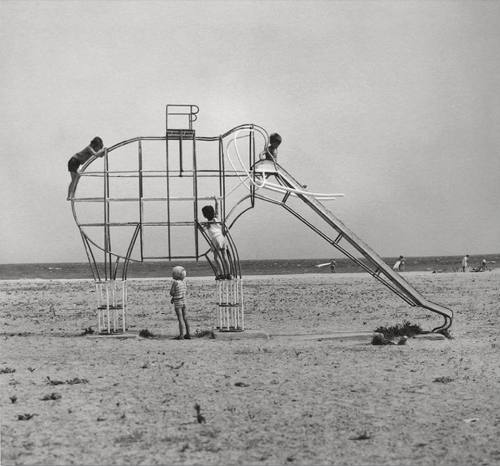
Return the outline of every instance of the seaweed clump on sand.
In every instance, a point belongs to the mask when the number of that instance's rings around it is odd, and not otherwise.
[[[403,324],[398,324],[391,326],[385,327],[381,326],[376,329],[375,332],[380,333],[387,339],[393,339],[397,337],[401,337],[405,336],[409,338],[420,334],[427,333],[417,324],[412,324],[408,321],[404,321]]]
[[[139,335],[139,337],[146,338],[155,338],[155,336],[152,332],[147,329],[142,329],[144,330],[140,330]]]
[[[408,321],[404,321],[403,324],[398,324],[386,327],[382,326],[378,327],[375,331],[377,334],[372,338],[371,345],[405,345],[408,339],[416,335],[426,333],[418,324],[412,324]],[[399,338],[397,344],[392,340]]]
[[[210,329],[196,329],[195,334],[194,332],[194,337],[199,338],[203,338],[207,337],[211,339],[216,339],[214,331]]]

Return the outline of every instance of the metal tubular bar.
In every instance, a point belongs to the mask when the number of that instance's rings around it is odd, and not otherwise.
[[[243,283],[243,279],[242,278],[239,280],[240,284],[240,292],[241,300],[240,298],[241,306],[241,322],[242,330],[246,329],[245,328],[245,322],[244,303]]]
[[[82,231],[80,226],[79,230],[81,235],[85,250],[94,280],[95,281],[100,281],[99,271],[93,254],[85,234]]]
[[[180,133],[179,142],[179,169],[180,173],[179,176],[182,177],[183,175],[183,142],[182,133]]]
[[[222,197],[221,202],[220,220],[225,224],[226,212],[226,205],[225,201],[226,197],[226,177],[225,179],[226,171],[225,166],[224,149],[222,141],[222,137],[220,140],[221,160],[222,164],[221,166],[222,172],[221,174],[222,178],[221,182],[222,187],[221,194]]]
[[[137,222],[122,222],[124,223],[116,222],[110,222],[108,226],[134,226],[141,224]],[[195,223],[191,221],[180,221],[178,222],[171,222],[170,224],[173,226],[191,226]],[[167,222],[163,222],[159,221],[160,222],[143,222],[142,225],[145,226],[167,226]],[[94,227],[105,226],[105,223],[83,223],[79,226],[86,227]]]
[[[116,291],[116,281],[112,279],[111,283],[112,289],[111,287],[112,295],[112,299],[113,319],[113,332],[115,332],[117,327],[117,312]]]
[[[219,158],[218,162],[219,168],[219,174],[218,172],[219,178],[219,197],[223,196],[222,195],[223,189],[222,183],[223,185],[222,175],[223,177],[223,160],[224,156],[223,147],[222,137],[219,137],[219,153],[218,151]],[[221,212],[218,214],[221,215],[223,211],[223,206],[221,201]]]
[[[104,185],[104,191],[103,196],[104,200],[103,204],[104,210],[104,264],[105,280],[107,281],[109,279],[108,270],[108,251],[110,251],[108,240],[109,238],[109,205],[107,201],[109,196],[108,159],[108,154],[105,150],[104,161],[104,171],[105,175],[103,179]]]
[[[232,274],[241,278],[241,266],[237,249],[231,235],[230,235],[229,231],[225,225],[223,225],[223,230],[226,237],[228,241],[230,247],[231,257],[231,261],[234,269]]]
[[[137,225],[135,229],[127,251],[122,270],[122,281],[127,279],[128,268],[130,261],[130,257],[132,253],[140,228],[140,225]]]
[[[249,167],[253,167],[255,163],[255,132],[251,130],[250,143],[250,148],[249,159],[250,157],[249,163],[250,163]],[[251,207],[252,209],[255,205],[255,170],[253,170],[252,173],[253,179],[253,183],[251,183],[250,192]]]
[[[146,256],[145,255],[144,260],[166,260],[170,261],[174,260],[178,260],[193,259],[193,255],[181,255],[175,256],[177,255],[173,255],[171,256]],[[137,261],[132,261],[135,262],[139,262]]]
[[[102,300],[102,284],[100,283],[98,284],[96,283],[97,312],[98,324],[98,333],[101,333],[102,326],[101,325],[101,313],[100,308]]]
[[[199,234],[197,226],[198,224],[198,176],[197,161],[196,140],[194,137],[192,141],[193,155],[193,175],[194,173],[193,182],[193,196],[194,200],[193,205],[194,230],[195,246],[195,253],[196,259],[198,262],[199,250]]]
[[[132,172],[110,171],[108,176],[111,178],[136,178],[139,176],[136,171]],[[162,178],[166,175],[166,170],[143,170],[143,178]],[[231,172],[226,173],[226,177],[231,178],[237,178],[246,177],[247,173],[243,171],[231,170]],[[217,174],[218,170],[207,170],[200,170],[198,174],[199,177],[213,177],[213,174]],[[104,176],[102,172],[87,172],[81,174],[81,177],[95,177],[99,178]],[[184,169],[182,176],[185,177],[190,177],[194,176],[193,171]],[[176,170],[173,170],[169,173],[173,176],[180,176],[180,171]]]
[[[105,285],[106,287],[106,301],[107,321],[107,332],[109,335],[110,331],[110,313],[109,294],[109,281],[106,281]]]
[[[138,145],[138,154],[139,182],[139,200],[138,198],[139,203],[138,205],[139,209],[140,243],[140,255],[142,261],[144,254],[143,245],[143,214],[144,216],[143,207],[143,178],[142,176],[143,164],[142,141],[139,140]]]
[[[115,280],[116,280],[116,277],[118,269],[120,257],[116,257],[114,270],[113,271],[112,279]]]
[[[166,176],[167,206],[167,220],[168,224],[167,229],[167,247],[169,260],[171,260],[171,232],[170,223],[171,219],[170,214],[171,214],[170,205],[171,200],[170,199],[170,177],[169,170],[170,166],[169,159],[169,143],[167,138],[166,141]],[[167,107],[167,132],[168,130],[168,105]]]
[[[126,331],[126,310],[127,306],[126,295],[126,289],[127,285],[126,281],[122,281],[122,332],[125,333]]]
[[[136,202],[140,200],[140,197],[131,198],[127,197],[128,198],[110,198],[107,200],[111,203],[112,202]],[[105,198],[82,198],[78,199],[75,199],[75,202],[98,202],[102,203]],[[175,196],[170,198],[171,200],[180,201],[191,201],[195,200],[192,196],[187,196],[175,197]],[[144,197],[141,199],[145,202],[150,201],[165,201],[168,199],[165,197]],[[213,196],[209,197],[208,196],[204,197],[200,197],[199,200],[212,200]]]
[[[282,202],[284,205],[290,196],[292,194],[289,192],[287,192],[283,198],[281,202]]]

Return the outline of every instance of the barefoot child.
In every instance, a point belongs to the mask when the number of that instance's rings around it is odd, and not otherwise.
[[[203,224],[205,230],[210,240],[210,244],[214,257],[217,269],[216,273],[218,279],[222,278],[231,279],[231,268],[229,258],[228,244],[222,230],[222,226],[218,218],[218,204],[216,196],[214,196],[215,209],[211,205],[207,205],[202,208],[202,214],[208,221]]]
[[[175,339],[190,339],[190,330],[186,315],[186,306],[185,302],[186,288],[186,281],[185,283],[186,271],[182,266],[177,266],[172,269],[173,282],[170,291],[171,299],[171,303],[174,304],[174,308],[179,324],[179,336]],[[184,333],[183,322],[185,327],[185,335]]]

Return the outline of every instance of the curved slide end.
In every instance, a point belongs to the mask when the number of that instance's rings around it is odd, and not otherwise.
[[[421,301],[420,306],[428,310],[440,314],[444,319],[444,323],[440,326],[436,327],[432,329],[431,333],[439,333],[443,334],[446,338],[451,338],[449,330],[453,322],[453,317],[454,315],[452,310],[448,308],[438,304],[426,300],[422,302]]]

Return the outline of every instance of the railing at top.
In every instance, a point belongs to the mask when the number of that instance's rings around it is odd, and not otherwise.
[[[166,130],[170,129],[169,122],[169,116],[183,116],[187,117],[188,125],[188,129],[192,130],[192,125],[197,119],[197,115],[199,112],[199,108],[197,105],[187,104],[167,104],[166,107]],[[171,111],[172,107],[174,110],[179,109],[178,111]]]

